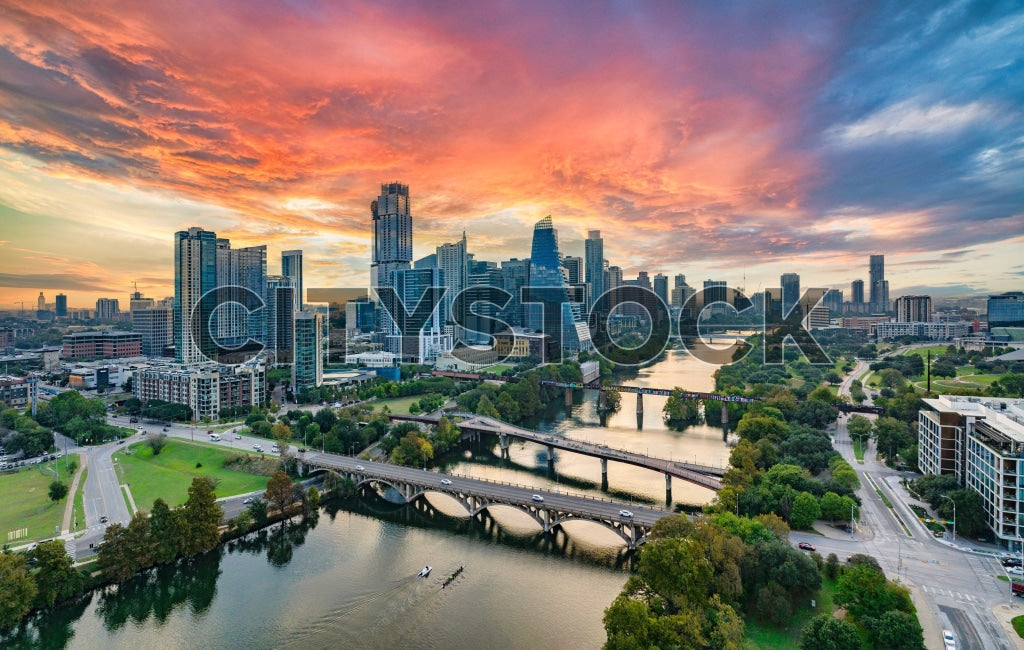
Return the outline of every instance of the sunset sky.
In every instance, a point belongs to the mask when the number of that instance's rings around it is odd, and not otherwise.
[[[369,204],[385,181],[402,181],[411,187],[416,257],[465,232],[478,260],[529,256],[532,223],[551,213],[566,253],[582,255],[586,229],[602,230],[608,259],[634,278],[637,271],[684,273],[693,286],[710,277],[755,290],[777,285],[780,272],[799,272],[804,286],[834,286],[848,293],[851,279],[867,279],[868,254],[885,253],[892,297],[916,290],[948,295],[1024,289],[1024,11],[1019,2],[880,3],[624,2],[188,2],[0,2],[0,311],[66,292],[71,306],[91,306],[99,296],[120,298],[125,309],[132,282],[152,298],[172,295],[173,232],[195,225],[214,230],[237,246],[268,244],[269,272],[278,274],[281,249],[304,249],[306,286],[367,286],[371,239]]]

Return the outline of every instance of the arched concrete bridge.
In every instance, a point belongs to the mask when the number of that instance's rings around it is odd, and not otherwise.
[[[453,475],[446,475],[417,469],[367,461],[345,456],[308,451],[299,456],[300,472],[318,469],[329,470],[350,478],[357,486],[373,484],[388,485],[400,493],[407,503],[413,503],[429,492],[444,493],[462,504],[472,518],[482,517],[494,506],[510,506],[525,512],[536,521],[544,532],[551,533],[567,521],[590,521],[606,527],[620,536],[631,550],[645,542],[654,524],[671,512],[645,507],[635,506],[598,498],[550,491]]]

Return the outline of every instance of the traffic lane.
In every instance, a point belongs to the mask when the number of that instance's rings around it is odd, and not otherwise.
[[[954,629],[957,640],[957,648],[964,650],[984,650],[985,647],[975,628],[964,611],[958,608],[945,605],[939,605],[939,609],[946,615],[951,625]]]
[[[566,510],[579,509],[579,497],[585,498],[589,510],[608,517],[618,519],[630,519],[637,523],[652,524],[670,513],[641,506],[603,500],[582,495],[574,496],[527,486],[516,486],[426,471],[420,469],[377,463],[341,456],[307,451],[310,461],[321,459],[339,469],[356,473],[360,472],[369,477],[424,482],[424,474],[429,475],[434,488],[439,492],[454,491],[460,488],[468,490],[486,490],[496,497],[519,501],[525,504],[543,505]],[[621,516],[621,511],[626,509],[633,514],[632,518]],[[443,480],[451,481],[450,485],[442,484]],[[534,499],[534,495],[539,496],[541,500]]]

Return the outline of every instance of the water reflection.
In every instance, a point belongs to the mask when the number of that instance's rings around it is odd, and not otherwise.
[[[67,646],[75,634],[75,624],[92,602],[94,594],[90,593],[74,603],[54,611],[37,614],[26,621],[10,636],[0,639],[4,648],[26,649],[30,648],[59,649]]]

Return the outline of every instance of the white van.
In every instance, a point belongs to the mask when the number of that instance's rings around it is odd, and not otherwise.
[[[221,438],[220,438],[219,434],[214,433],[210,433],[209,436],[211,441],[220,441]]]

